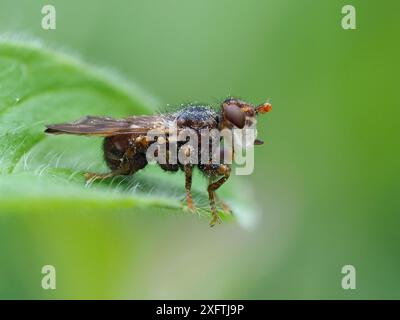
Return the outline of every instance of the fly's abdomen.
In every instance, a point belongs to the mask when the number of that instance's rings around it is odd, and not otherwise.
[[[119,135],[115,136],[105,137],[103,144],[104,154],[104,158],[108,167],[112,170],[116,170],[116,169],[120,168],[121,164],[123,161],[129,147],[130,135]]]
[[[104,156],[107,166],[113,171],[118,171],[122,175],[127,175],[132,174],[145,167],[148,163],[146,156],[147,145],[139,142],[131,135],[118,135],[105,138],[103,143],[104,151]]]

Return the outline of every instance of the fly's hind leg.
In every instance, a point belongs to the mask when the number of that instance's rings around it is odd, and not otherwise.
[[[102,174],[94,173],[86,173],[84,176],[89,183],[99,179],[104,179],[114,177],[120,175],[131,175],[143,168],[148,164],[145,153],[145,149],[140,143],[130,147],[130,140],[121,136],[116,136],[114,137],[109,137],[105,138],[103,146],[104,150],[104,157],[107,165],[111,170],[111,172]]]
[[[87,182],[90,183],[94,181],[99,180],[110,178],[120,175],[127,175],[131,174],[131,169],[128,163],[121,163],[121,167],[112,171],[108,173],[96,173],[88,172],[84,174],[84,176]]]

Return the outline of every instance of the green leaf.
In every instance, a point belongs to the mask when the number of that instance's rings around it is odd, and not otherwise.
[[[85,171],[107,172],[102,156],[101,138],[92,138],[72,136],[48,136],[43,133],[45,124],[75,120],[86,115],[105,115],[119,117],[135,114],[151,114],[160,104],[138,88],[110,71],[92,67],[78,59],[55,50],[51,50],[37,43],[3,39],[0,42],[0,209],[2,213],[15,212],[54,212],[56,207],[59,214],[84,207],[94,213],[98,210],[111,212],[122,209],[135,213],[174,212],[184,212],[181,200],[184,194],[184,178],[182,173],[176,174],[165,173],[155,165],[150,166],[131,177],[119,177],[88,185],[82,176]],[[220,191],[231,205],[238,220],[244,224],[250,224],[254,216],[251,196],[248,203],[236,203],[234,195],[236,194],[235,181],[229,181]],[[205,179],[198,174],[194,178],[194,189],[195,199],[202,215],[209,216]]]

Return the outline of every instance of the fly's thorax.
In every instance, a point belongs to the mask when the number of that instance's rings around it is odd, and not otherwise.
[[[218,117],[215,111],[209,107],[205,106],[193,105],[186,107],[177,113],[176,118],[176,126],[181,129],[189,128],[193,129],[198,130],[206,128],[217,128],[218,124]]]

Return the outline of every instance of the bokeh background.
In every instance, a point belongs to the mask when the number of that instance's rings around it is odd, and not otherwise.
[[[400,298],[400,185],[399,103],[400,45],[400,3],[396,1],[241,0],[195,1],[171,0],[133,1],[64,1],[0,0],[0,32],[19,32],[43,39],[48,44],[77,53],[94,64],[114,68],[158,98],[160,106],[191,101],[215,102],[232,94],[260,104],[270,96],[274,111],[260,122],[260,135],[267,143],[256,151],[256,169],[251,177],[233,177],[252,185],[263,216],[255,228],[247,229],[231,222],[211,229],[198,220],[180,216],[160,219],[155,214],[150,217],[118,216],[83,211],[70,216],[46,215],[34,211],[30,216],[12,216],[5,214],[0,218],[0,298],[68,298],[199,299],[230,298],[259,299],[342,298]],[[41,266],[52,263],[57,268],[57,290],[41,290]],[[57,30],[47,31],[41,29],[41,7],[50,3],[57,9]],[[341,29],[341,7],[346,4],[353,4],[357,11],[357,30]],[[354,265],[357,271],[357,290],[341,289],[341,267],[347,264]]]

